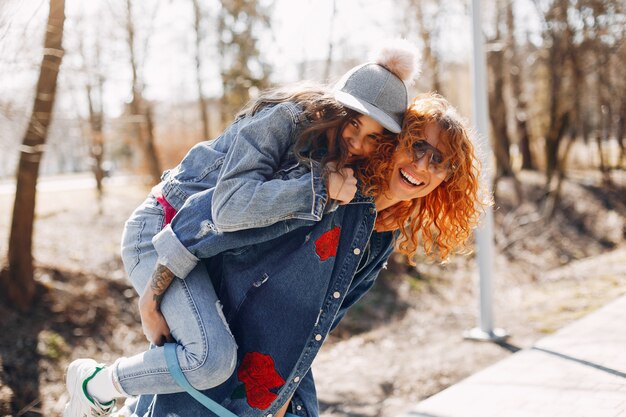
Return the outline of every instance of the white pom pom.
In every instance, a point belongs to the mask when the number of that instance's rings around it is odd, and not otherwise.
[[[420,63],[417,50],[414,45],[407,41],[402,39],[396,39],[396,40],[385,42],[379,51],[374,61],[378,64],[386,68],[397,76],[404,82],[411,83],[414,78],[418,76]]]

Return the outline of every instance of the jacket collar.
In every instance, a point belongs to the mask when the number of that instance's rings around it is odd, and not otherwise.
[[[349,204],[370,203],[374,204],[374,199],[372,196],[368,196],[363,194],[360,188],[358,188],[354,198],[352,200]]]

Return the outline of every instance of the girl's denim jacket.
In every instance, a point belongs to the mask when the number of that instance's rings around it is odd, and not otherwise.
[[[212,212],[211,226],[221,233],[267,226],[286,220],[319,221],[324,212],[328,198],[319,162],[311,161],[310,165],[299,162],[293,152],[293,145],[302,129],[309,123],[301,107],[293,102],[285,102],[264,108],[252,116],[238,118],[217,139],[197,144],[188,153],[179,165],[163,174],[161,183],[153,189],[153,194],[164,198],[181,216],[206,217]],[[198,231],[209,232],[205,229],[196,229],[189,235],[183,230],[174,230],[170,226],[152,241],[159,255],[159,262],[165,265],[178,277],[184,278],[204,255],[200,252],[195,252],[191,242],[198,240]],[[191,197],[200,198],[207,190],[213,190],[212,204],[191,205],[203,209],[203,215],[185,213],[192,209],[184,205]]]
[[[347,309],[368,291],[392,251],[394,234],[373,232],[377,209],[371,199],[358,194],[352,202],[324,215],[320,221],[284,221],[265,228],[226,233],[211,232],[204,235],[205,254],[213,257],[205,262],[223,308],[223,312],[238,345],[238,362],[236,371],[224,384],[204,392],[240,417],[269,417],[275,414],[280,406],[292,398],[289,413],[310,417],[318,416],[318,405],[310,367],[328,333],[341,320]],[[187,394],[175,394],[140,397],[135,413],[141,416],[196,416],[212,414]],[[188,204],[200,201],[210,202],[212,192],[207,192],[202,199],[192,199]],[[174,222],[186,223],[184,218],[175,218]]]

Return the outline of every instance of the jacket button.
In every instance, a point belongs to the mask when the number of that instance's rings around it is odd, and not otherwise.
[[[358,248],[355,248],[353,251],[353,252],[355,255],[359,255],[361,252],[362,251]]]
[[[315,340],[317,341],[321,341],[322,339],[322,335],[318,334],[315,336]]]
[[[375,208],[371,208],[369,209],[371,214],[375,214],[376,213],[376,209]]]
[[[295,408],[299,411],[302,409],[302,406],[299,405]]]
[[[301,377],[296,377],[292,380],[297,383],[298,381],[299,383],[300,378]]]
[[[336,299],[340,298],[341,295],[340,292],[337,291],[333,293],[333,297]]]

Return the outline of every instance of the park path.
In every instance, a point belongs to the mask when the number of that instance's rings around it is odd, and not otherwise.
[[[532,348],[520,350],[515,354],[419,403],[412,409],[407,411],[402,417],[606,417],[626,417],[626,296],[622,296],[599,310],[573,323],[552,335],[540,340]]]

